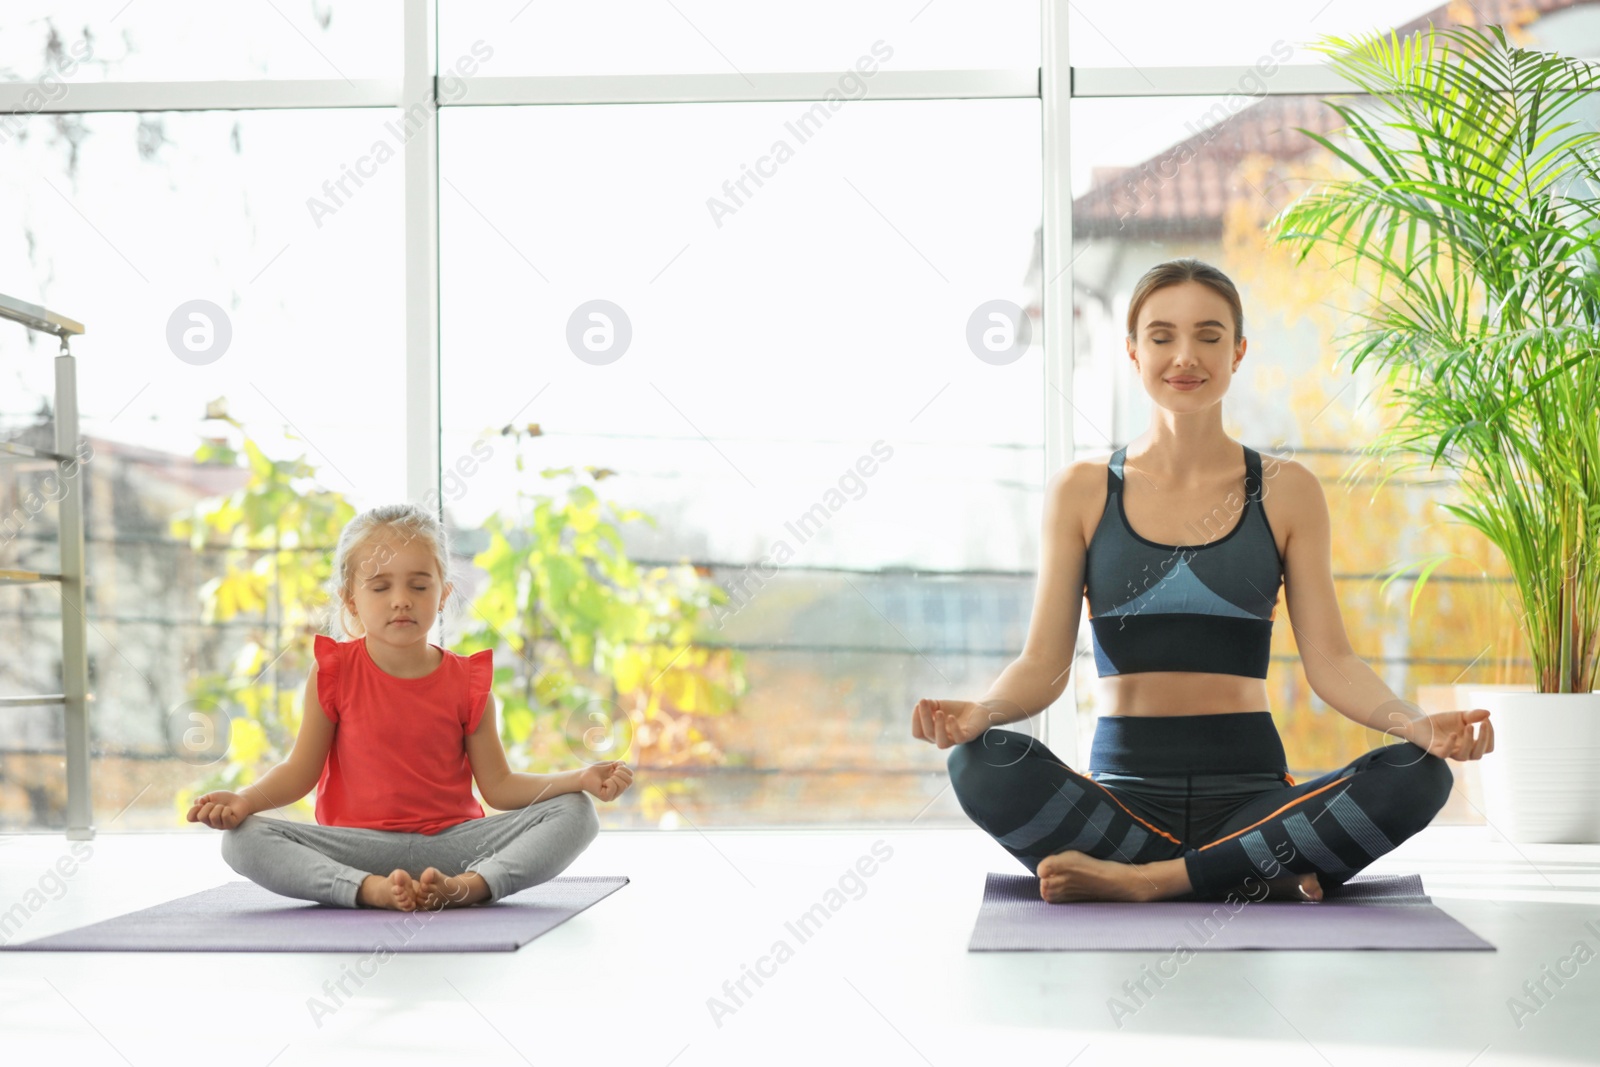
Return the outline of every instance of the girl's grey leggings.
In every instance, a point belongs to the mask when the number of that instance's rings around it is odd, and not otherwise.
[[[400,867],[416,878],[431,865],[449,877],[475,870],[488,883],[491,902],[557,877],[596,838],[600,828],[593,802],[585,791],[562,794],[519,809],[468,820],[432,835],[301,823],[251,814],[238,827],[223,831],[222,856],[233,870],[277,894],[342,907],[358,907],[358,890],[366,877],[375,874],[385,877]]]

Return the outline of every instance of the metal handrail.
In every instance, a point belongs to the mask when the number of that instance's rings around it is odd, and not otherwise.
[[[64,338],[70,335],[81,335],[86,331],[82,325],[39,306],[0,294],[0,317],[15,321],[35,331],[51,333]]]
[[[81,463],[64,481],[69,488],[59,499],[60,559],[59,574],[11,570],[0,572],[5,584],[46,580],[59,585],[62,601],[62,693],[4,698],[0,708],[32,703],[60,703],[63,707],[67,769],[67,839],[88,840],[93,838],[88,709],[87,620],[85,610],[85,537]],[[0,293],[0,318],[16,322],[32,331],[53,334],[61,341],[55,364],[55,446],[53,455],[20,446],[6,449],[6,455],[53,459],[64,464],[77,455],[79,424],[76,364],[69,347],[69,337],[85,333],[84,325],[42,307]]]

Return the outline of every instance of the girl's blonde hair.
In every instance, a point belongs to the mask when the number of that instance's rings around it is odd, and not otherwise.
[[[348,601],[352,596],[358,568],[374,574],[387,561],[363,553],[363,547],[380,534],[396,533],[405,544],[417,539],[429,547],[438,566],[441,582],[449,583],[449,550],[448,535],[443,525],[435,515],[419,506],[407,503],[378,506],[360,513],[345,526],[338,540],[327,590],[330,596],[329,632],[335,638],[364,636],[356,629],[364,630],[358,619],[351,617],[354,626],[347,625]]]

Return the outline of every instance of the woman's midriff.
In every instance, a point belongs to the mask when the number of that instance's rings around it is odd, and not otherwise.
[[[1128,716],[1174,716],[1247,712],[1270,710],[1266,680],[1233,675],[1190,672],[1142,672],[1134,674],[1110,676],[1099,680],[1106,714]]]

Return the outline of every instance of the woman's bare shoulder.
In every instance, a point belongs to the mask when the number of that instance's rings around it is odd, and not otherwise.
[[[1082,490],[1097,483],[1104,484],[1112,452],[1108,451],[1086,456],[1075,460],[1056,470],[1050,479],[1047,488],[1052,493],[1065,493],[1081,495]]]
[[[1113,452],[1107,451],[1078,459],[1057,470],[1051,479],[1047,491],[1047,505],[1053,509],[1061,521],[1078,530],[1081,542],[1086,546],[1094,524],[1098,522],[1107,498],[1107,469]]]
[[[1314,512],[1310,509],[1326,508],[1322,484],[1314,471],[1296,459],[1262,455],[1262,503],[1267,512],[1270,525],[1279,532],[1286,544],[1299,520]]]

